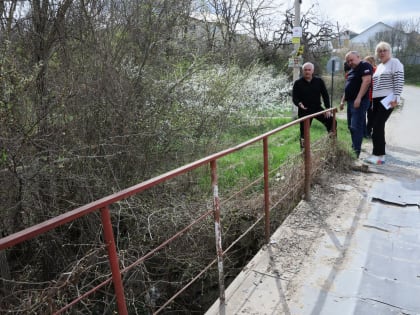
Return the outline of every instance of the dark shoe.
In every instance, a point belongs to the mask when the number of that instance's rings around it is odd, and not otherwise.
[[[304,147],[304,138],[300,138],[300,148],[303,149]]]

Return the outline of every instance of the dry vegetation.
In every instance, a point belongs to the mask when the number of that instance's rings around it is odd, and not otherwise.
[[[275,12],[285,20],[269,37],[257,31],[263,17],[272,12],[268,1],[261,0],[259,7],[246,0],[237,1],[243,6],[227,6],[230,2],[214,0],[206,2],[222,21],[225,28],[205,20],[190,19],[192,11],[205,9],[188,0],[32,1],[0,1],[0,205],[0,232],[3,237],[150,178],[221,149],[218,144],[232,125],[243,131],[257,110],[278,115],[284,113],[289,87],[287,61],[293,49],[289,39],[293,25],[293,11]],[[47,314],[94,287],[97,282],[110,275],[98,214],[92,214],[30,241],[0,252],[0,311],[12,314]],[[210,189],[203,188],[201,180],[206,169],[195,174],[182,177],[114,205],[112,215],[122,267],[131,264],[211,206]],[[151,312],[214,258],[214,238],[213,223],[210,219],[196,226],[183,237],[124,276],[130,314],[146,314]],[[272,212],[273,231],[303,195],[301,156],[294,156],[271,173],[271,203],[276,205]],[[261,215],[262,204],[261,187],[257,186],[229,199],[234,192],[223,192],[223,219],[225,248]],[[324,44],[335,37],[335,23],[320,20],[316,10],[302,14],[304,29],[304,59],[320,64],[331,53]],[[217,272],[210,270],[170,306],[172,313],[201,312],[217,293]],[[228,253],[225,260],[227,283],[264,242],[263,226],[259,224]],[[86,314],[112,314],[116,308],[111,284],[77,305],[74,312]],[[314,178],[322,177],[325,171],[345,169],[345,150],[322,150],[321,144],[314,152]],[[245,13],[250,16],[248,37],[235,32],[235,27]],[[247,183],[238,178],[238,188]]]

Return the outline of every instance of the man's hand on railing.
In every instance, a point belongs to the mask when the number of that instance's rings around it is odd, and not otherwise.
[[[325,112],[324,115],[325,118],[331,118],[333,115],[331,111],[327,112]]]

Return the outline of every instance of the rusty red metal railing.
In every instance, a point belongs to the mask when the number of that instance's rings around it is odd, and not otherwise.
[[[222,233],[220,217],[220,207],[217,166],[217,160],[262,140],[263,142],[263,153],[264,207],[265,239],[268,244],[270,236],[270,206],[269,181],[268,138],[273,135],[299,123],[304,122],[304,132],[305,139],[304,144],[305,174],[304,185],[305,199],[310,200],[311,166],[310,129],[309,119],[332,111],[334,122],[337,110],[333,108],[295,120],[238,145],[183,166],[103,198],[75,209],[53,218],[0,239],[0,250],[5,250],[22,242],[32,239],[53,229],[71,222],[95,211],[100,211],[105,243],[107,250],[111,273],[111,277],[79,296],[53,314],[61,314],[83,299],[112,281],[114,289],[119,314],[124,315],[128,314],[124,291],[124,286],[121,275],[143,262],[189,230],[193,226],[207,217],[213,215],[214,220],[216,251],[217,257],[187,284],[157,310],[155,314],[160,312],[190,285],[195,281],[215,263],[217,263],[219,278],[219,298],[222,304],[225,298],[225,291],[223,261],[223,256],[234,245],[232,244],[224,251],[222,247]],[[210,166],[211,183],[213,194],[213,209],[202,214],[192,222],[155,248],[125,268],[121,270],[112,226],[110,210],[110,205],[146,190],[175,177],[193,170],[206,164]],[[241,237],[255,226],[259,221],[258,219]],[[333,128],[333,134],[337,134],[335,122]]]

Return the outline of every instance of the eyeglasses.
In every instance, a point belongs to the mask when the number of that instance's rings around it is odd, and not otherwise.
[[[380,53],[384,53],[389,51],[386,49],[382,49],[384,50],[379,50],[376,52]]]

